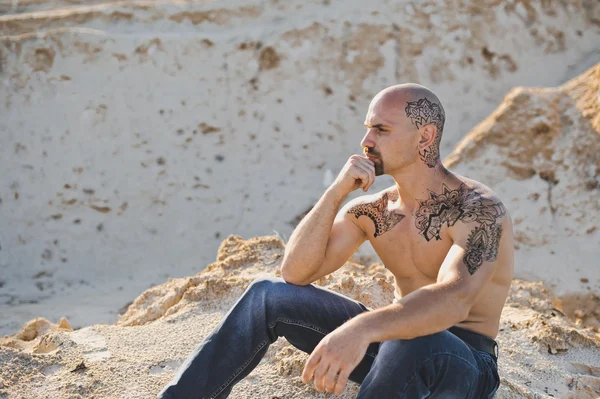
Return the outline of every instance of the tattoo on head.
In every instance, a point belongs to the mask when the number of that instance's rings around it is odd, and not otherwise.
[[[396,201],[398,198],[398,193],[395,191],[384,193],[381,198],[373,202],[357,205],[349,209],[348,213],[354,215],[357,219],[362,215],[368,216],[373,222],[375,226],[375,231],[374,236],[375,238],[390,230],[406,216],[389,210],[388,209],[388,201]]]
[[[418,200],[420,206],[415,214],[415,223],[421,234],[428,241],[434,239],[441,240],[440,231],[444,224],[449,227],[453,226],[458,220],[464,223],[478,223],[469,235],[466,247],[466,252],[463,260],[472,275],[481,265],[483,260],[492,261],[496,259],[501,235],[501,220],[506,211],[502,202],[485,197],[473,189],[463,184],[453,191],[443,184],[442,195],[430,191],[430,198],[423,201]]]
[[[434,168],[439,158],[439,150],[445,119],[445,114],[443,108],[438,104],[430,101],[426,98],[423,98],[416,101],[406,103],[408,104],[405,109],[406,115],[418,129],[426,124],[431,124],[435,125],[437,129],[436,136],[433,143],[426,149],[421,152],[420,153],[421,158],[429,168]]]

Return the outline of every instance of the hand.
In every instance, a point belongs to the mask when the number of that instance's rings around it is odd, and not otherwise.
[[[365,334],[361,334],[356,328],[341,326],[323,338],[313,351],[308,359],[302,374],[302,381],[306,383],[310,382],[314,371],[314,383],[316,390],[320,392],[324,389],[329,393],[333,392],[336,396],[341,394],[344,390],[350,374],[358,365],[364,357],[370,343],[365,338]],[[336,384],[335,377],[339,371],[339,375]]]
[[[359,188],[363,188],[363,191],[367,191],[375,181],[375,169],[374,162],[369,159],[365,156],[355,154],[350,157],[340,172],[333,184],[340,187],[345,193],[349,193]]]

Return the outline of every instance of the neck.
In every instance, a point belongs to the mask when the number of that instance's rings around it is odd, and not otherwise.
[[[434,168],[430,168],[419,160],[401,170],[390,173],[395,182],[402,204],[410,208],[418,207],[418,200],[423,201],[430,198],[430,191],[437,193],[441,193],[442,185],[450,178],[451,174],[443,165],[439,159]]]

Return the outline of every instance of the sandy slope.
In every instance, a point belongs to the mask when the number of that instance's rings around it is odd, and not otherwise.
[[[508,90],[519,85],[556,86],[600,61],[600,2],[592,0],[531,1],[463,0],[402,1],[324,0],[120,1],[110,2],[6,0],[0,18],[0,226],[0,336],[15,332],[28,320],[41,315],[55,321],[65,315],[75,328],[117,320],[119,310],[144,290],[169,278],[193,275],[213,260],[220,242],[230,234],[252,237],[278,233],[284,238],[290,235],[296,221],[319,197],[350,155],[359,152],[365,113],[371,97],[384,86],[407,80],[429,85],[441,97],[448,114],[442,153],[446,155],[465,134],[497,107]],[[391,182],[384,176],[371,189],[377,191]],[[521,262],[519,267],[526,272],[529,262]]]
[[[0,16],[1,44],[2,103],[8,118],[0,119],[1,182],[11,195],[0,200],[0,298],[6,298],[0,326],[9,334],[30,320],[16,335],[0,339],[0,398],[148,398],[156,394],[199,341],[206,336],[251,281],[262,273],[277,275],[284,244],[279,238],[256,233],[259,219],[272,229],[276,220],[293,220],[322,189],[323,172],[342,162],[360,137],[346,132],[363,117],[355,108],[365,107],[372,90],[394,77],[394,36],[383,36],[375,51],[361,41],[378,18],[377,14],[356,15],[357,8],[307,3],[293,22],[284,18],[298,3],[291,1],[268,10],[231,2],[215,3],[187,3],[99,5],[53,12],[42,11],[44,3],[28,2],[31,13]],[[539,282],[515,280],[502,316],[499,338],[502,385],[498,398],[598,398],[600,394],[600,267],[600,64],[557,88],[515,88],[502,99],[496,97],[520,80],[536,80],[525,71],[555,77],[570,70],[550,60],[580,59],[591,48],[589,35],[596,35],[597,9],[548,9],[540,2],[524,2],[514,10],[493,8],[491,1],[487,11],[461,3],[475,16],[492,23],[485,40],[514,50],[519,62],[546,62],[545,68],[526,68],[490,75],[505,63],[499,55],[491,56],[492,70],[480,63],[490,55],[483,50],[472,68],[446,62],[453,75],[437,75],[428,64],[424,76],[443,90],[463,80],[471,86],[455,110],[480,102],[482,107],[465,119],[473,118],[493,103],[501,105],[468,134],[445,161],[452,169],[491,186],[513,214],[517,248],[516,274]],[[237,386],[233,397],[323,397],[298,380],[306,356],[279,340],[252,375]],[[348,262],[342,269],[317,283],[377,307],[392,301],[392,278],[380,263]],[[533,19],[549,33],[567,13],[588,28],[579,42],[567,31],[548,44],[531,30],[515,45],[509,33],[513,16],[525,26]],[[448,44],[428,35],[427,23],[452,19],[433,1],[414,37]],[[402,79],[422,76],[425,55],[413,53],[398,74]],[[327,72],[339,64],[340,47],[359,63],[383,57],[364,71],[342,61],[342,77]],[[352,28],[347,31],[322,25],[335,15],[344,15]],[[325,129],[313,130],[322,121],[342,120],[329,139]],[[207,263],[198,259],[215,254],[206,248],[220,243],[216,261],[196,275]],[[218,91],[226,83],[248,90],[237,97]],[[100,318],[118,322],[80,327]],[[55,321],[65,314],[58,326],[34,317],[40,315]],[[358,388],[351,384],[343,397],[353,398]],[[526,54],[528,42],[543,53]],[[308,53],[323,56],[306,65]],[[341,44],[344,31],[355,39]],[[298,184],[290,188],[291,167]],[[190,76],[203,83],[196,87],[189,84]],[[289,77],[302,76],[302,86]],[[450,46],[447,54],[463,53]],[[124,125],[134,134],[121,134]],[[31,33],[38,28],[51,33]]]
[[[238,236],[229,236],[221,245],[217,261],[196,276],[174,279],[150,289],[137,298],[116,325],[96,325],[72,331],[65,320],[60,328],[41,319],[33,321],[13,338],[0,339],[0,398],[151,398],[169,381],[175,371],[200,340],[207,335],[252,280],[262,274],[277,275],[283,252],[283,243],[276,237],[258,237],[246,241]],[[591,328],[583,328],[570,321],[552,302],[550,293],[542,284],[515,280],[503,313],[499,337],[501,386],[497,398],[597,398],[600,393],[600,335]],[[244,380],[234,388],[231,398],[325,398],[310,386],[303,384],[299,378],[307,356],[280,339],[272,345],[260,365]],[[392,276],[381,264],[364,265],[348,262],[343,268],[316,283],[361,301],[373,309],[389,303],[393,299]],[[358,386],[350,382],[342,398],[355,398]]]
[[[508,93],[501,105],[466,136],[445,161],[450,168],[493,187],[503,200],[513,216],[515,228],[517,276],[544,280],[557,294],[572,293],[600,293],[600,63],[580,76],[557,88],[515,88]]]

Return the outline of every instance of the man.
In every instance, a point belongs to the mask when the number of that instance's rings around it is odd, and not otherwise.
[[[357,398],[444,398],[477,399],[493,397],[499,385],[496,336],[498,332],[500,315],[512,281],[514,252],[511,219],[505,207],[489,188],[480,183],[451,172],[442,165],[438,152],[446,117],[438,97],[422,85],[404,84],[389,87],[376,95],[370,104],[365,122],[366,132],[361,144],[366,155],[352,155],[335,180],[294,231],[287,244],[281,268],[282,278],[261,278],[253,282],[217,327],[191,354],[171,383],[159,394],[159,398],[226,398],[235,384],[250,373],[264,355],[269,345],[282,336],[299,349],[311,354],[302,372],[302,381],[306,383],[313,379],[316,390],[341,394],[349,379],[361,384]],[[355,300],[310,283],[340,268],[365,239],[369,241],[396,281],[396,299],[389,305],[373,311]],[[361,187],[366,193],[378,176],[385,173],[393,177],[395,185],[375,194],[357,197],[338,210],[349,193]]]

